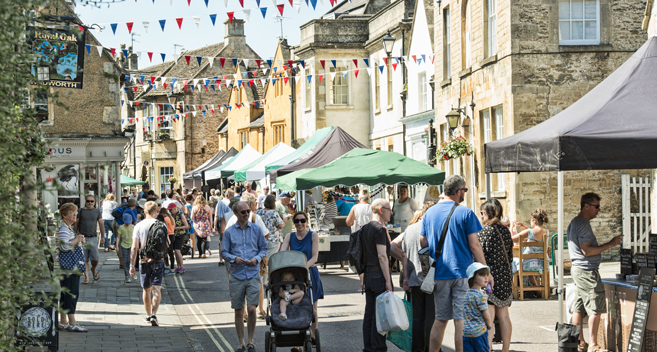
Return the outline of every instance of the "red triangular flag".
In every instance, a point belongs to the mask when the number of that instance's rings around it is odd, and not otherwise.
[[[264,103],[266,106],[266,103],[267,99],[264,99]]]
[[[115,55],[116,49],[114,48],[110,48],[111,50],[112,57],[116,56]]]
[[[293,60],[287,60],[288,66],[291,67],[293,66]]]
[[[200,105],[198,105],[198,109],[199,111],[202,110],[202,106]]]
[[[228,18],[229,18],[229,22],[232,24],[234,13],[235,12],[227,12]]]
[[[293,0],[289,0],[290,4],[290,6],[293,6]]]
[[[393,66],[393,70],[396,71],[396,68],[398,64],[397,63],[393,63],[392,66]]]
[[[185,86],[185,90],[187,85],[188,79],[183,79],[183,85]]]
[[[254,85],[254,79],[250,79],[249,81],[249,85],[252,86]]]
[[[220,58],[221,67],[224,68],[225,60],[227,59],[223,58]],[[225,80],[225,75],[224,78]]]
[[[151,63],[152,61],[153,52],[147,52],[148,56],[150,60]]]
[[[435,56],[433,55],[431,55],[431,61],[433,65],[434,63]]]
[[[354,66],[357,68],[358,66],[358,59],[353,59]]]
[[[252,71],[252,74],[255,76],[253,77],[257,76],[257,70],[253,70],[255,71]]]
[[[84,32],[84,27],[80,25],[78,25],[79,30],[83,32]]]
[[[216,109],[212,108],[211,109],[212,114],[215,114],[215,110]]]
[[[217,79],[216,82],[217,86],[220,86],[221,82],[221,80]]]
[[[183,23],[183,18],[176,18],[176,22],[178,23],[179,29],[181,29],[182,21]]]
[[[137,93],[138,87],[137,86],[133,86],[133,89],[135,93]]]
[[[182,115],[186,118],[188,114],[189,113],[185,113]]]
[[[135,102],[137,108],[139,108],[140,103],[139,102]]]
[[[187,65],[189,65],[191,56],[187,55],[185,55],[185,60],[186,58]]]
[[[184,90],[187,91],[187,85],[184,85]]]
[[[283,66],[283,71],[286,71],[288,66],[286,65]]]
[[[207,85],[204,85],[206,91],[208,91],[208,89]]]
[[[255,60],[258,68],[260,67],[261,60],[257,59]]]
[[[415,63],[417,63],[417,59],[416,55],[412,55],[412,57]]]
[[[168,84],[165,82],[163,84],[164,89],[166,90]]]
[[[133,26],[133,22],[128,22],[126,23],[129,33],[131,33]]]
[[[188,2],[188,6],[191,6],[191,0],[187,0]]]
[[[157,104],[160,111],[162,110],[162,104]]]
[[[284,77],[284,80],[285,86],[288,82],[289,78],[288,77]]]
[[[321,84],[322,79],[324,75],[323,74],[319,74],[318,78],[319,76],[319,81]]]
[[[387,59],[388,61],[387,57],[385,57],[381,59],[383,60],[385,65],[387,65],[388,64]]]
[[[241,6],[243,9],[244,5],[243,4],[244,0],[239,0]]]
[[[155,76],[151,76],[151,84],[154,84],[156,76],[155,78]],[[160,108],[161,110],[161,107]]]
[[[277,5],[276,5],[282,17],[283,14],[284,6],[284,4],[279,4]]]
[[[357,69],[353,71],[356,78],[358,77],[359,70]]]
[[[325,60],[320,60],[321,65],[324,70],[325,68]]]

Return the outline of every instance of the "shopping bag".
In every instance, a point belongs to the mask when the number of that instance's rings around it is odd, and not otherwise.
[[[412,303],[404,298],[403,302],[405,306],[406,313],[409,321],[409,327],[407,330],[403,330],[399,329],[388,332],[386,339],[392,343],[400,349],[406,352],[412,352],[412,324],[413,316]],[[408,293],[405,297],[409,298]]]
[[[75,271],[77,270],[81,273],[86,270],[85,257],[81,245],[77,244],[79,245],[74,246],[71,251],[65,252],[59,252],[59,260],[61,269],[66,270]]]
[[[376,302],[376,320],[377,330],[381,335],[385,335],[388,332],[397,329],[407,330],[409,327],[409,320],[407,315],[405,306],[402,299],[397,296],[392,292],[385,292],[377,297]]]
[[[421,290],[425,293],[428,294],[432,294],[434,290],[435,282],[434,276],[435,268],[432,266],[425,277],[421,286]]]
[[[578,350],[578,346],[580,331],[580,326],[576,325],[566,324],[562,324],[556,323],[556,330],[558,334],[558,352],[574,352]]]

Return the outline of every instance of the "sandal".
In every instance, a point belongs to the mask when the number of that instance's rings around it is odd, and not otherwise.
[[[266,320],[266,313],[264,312],[259,312],[258,315],[258,319],[264,320],[265,318]]]
[[[88,329],[85,328],[79,325],[79,323],[73,326],[70,326],[68,330],[70,332],[88,332]]]
[[[60,325],[59,323],[57,327],[58,329],[59,330],[67,330],[72,326],[68,324],[64,324],[60,323]]]
[[[589,347],[589,345],[586,342],[578,344],[578,352],[587,352]]]
[[[595,345],[591,347],[590,346],[589,351],[592,352],[609,352],[609,350],[603,348],[599,345]]]
[[[93,276],[93,278],[95,281],[99,280],[99,274],[97,270],[94,272],[92,272]]]
[[[89,281],[87,277],[82,283],[83,284],[89,284]]]
[[[108,252],[109,251],[107,247],[106,249],[105,247],[104,252]]]

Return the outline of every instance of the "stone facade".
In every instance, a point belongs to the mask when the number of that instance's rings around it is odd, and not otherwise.
[[[559,17],[559,3],[555,1],[540,1],[496,0],[495,21],[496,44],[491,47],[488,6],[489,0],[443,1],[440,11],[435,11],[435,28],[436,118],[440,140],[445,140],[448,131],[444,116],[454,107],[465,107],[468,118],[456,131],[473,142],[476,152],[472,157],[464,157],[457,161],[440,163],[448,173],[457,173],[466,177],[471,194],[466,195],[468,206],[479,206],[485,197],[483,146],[486,139],[496,140],[520,132],[536,125],[559,113],[576,101],[607,77],[639,48],[645,41],[645,32],[641,29],[646,0],[632,0],[613,3],[609,0],[600,0],[596,17],[600,27],[598,45],[566,45],[560,42]],[[565,173],[565,227],[579,211],[580,195],[593,190],[601,195],[603,210],[592,225],[601,243],[622,232],[620,176],[623,172],[638,176],[647,176],[647,170],[616,170],[612,171],[574,171]],[[508,216],[526,223],[532,211],[540,206],[550,214],[549,232],[555,234],[557,215],[557,173],[523,173],[519,174],[491,174],[493,196],[501,201]],[[449,61],[451,70],[447,71],[445,18],[449,12]],[[617,255],[617,249],[602,254],[607,259]],[[475,103],[474,112],[470,105],[471,101]]]
[[[263,113],[263,109],[261,102],[264,89],[260,83],[254,81],[265,76],[259,71],[257,77],[253,76],[252,72],[248,72],[247,79],[249,80],[253,79],[254,83],[250,88],[246,82],[241,87],[237,87],[231,90],[230,103],[232,108],[228,113],[227,132],[220,135],[220,145],[225,146],[222,142],[222,138],[228,138],[227,150],[232,147],[239,151],[248,143],[255,149],[262,152],[264,145],[262,141]],[[245,66],[241,64],[236,73],[239,77],[243,77],[242,73],[247,72]],[[255,106],[253,101],[257,101]]]
[[[267,103],[263,106],[264,110],[263,120],[264,128],[264,148],[261,152],[263,154],[281,142],[289,145],[293,145],[292,140],[291,107],[290,96],[294,94],[295,104],[299,104],[298,91],[303,83],[299,78],[303,78],[302,73],[296,72],[303,68],[294,68],[288,67],[288,60],[293,60],[291,47],[288,44],[286,39],[279,40],[276,51],[273,57],[272,67],[277,67],[277,72],[281,74],[275,85],[270,83],[265,87],[264,98]],[[298,129],[298,124],[295,124],[295,130]],[[270,72],[270,78],[273,72]]]

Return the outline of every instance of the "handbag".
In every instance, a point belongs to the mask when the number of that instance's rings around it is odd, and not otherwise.
[[[406,297],[403,301],[409,322],[409,328],[406,330],[397,329],[399,330],[393,330],[387,333],[386,339],[392,343],[400,349],[406,352],[412,352],[412,332],[413,314],[412,303],[410,300],[410,296],[407,292]]]
[[[498,228],[496,227],[494,227],[500,238],[502,244],[505,257],[510,270],[512,275],[516,272],[518,271],[517,265],[516,267],[514,262],[512,266],[511,263],[509,260],[505,245],[501,234]]]
[[[59,252],[59,256],[60,266],[63,270],[69,270],[73,271],[78,270],[83,273],[86,270],[85,259],[83,251],[80,245],[76,245],[73,249],[67,252]]]

